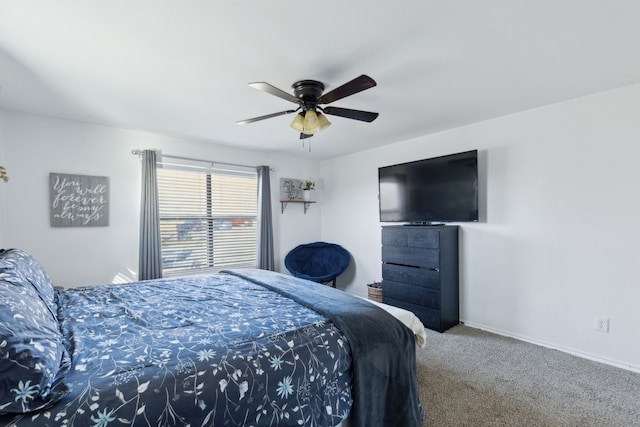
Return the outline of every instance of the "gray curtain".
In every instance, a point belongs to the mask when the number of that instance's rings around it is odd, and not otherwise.
[[[151,150],[144,150],[142,156],[142,181],[141,204],[140,229],[139,262],[139,267],[138,280],[144,280],[162,278],[162,265],[159,209],[158,204],[157,173],[157,155],[155,151]]]
[[[270,181],[270,171],[268,166],[260,166],[257,168],[258,178],[258,250],[257,256],[258,260],[258,268],[273,271],[275,270],[274,255],[274,249],[271,200]]]

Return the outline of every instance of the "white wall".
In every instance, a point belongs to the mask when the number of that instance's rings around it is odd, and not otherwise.
[[[640,84],[488,121],[323,162],[320,167],[325,186],[322,216],[322,239],[340,243],[353,254],[355,263],[343,288],[361,295],[367,294],[365,284],[381,277],[380,231],[377,197],[377,167],[473,149],[480,151],[482,219],[479,223],[461,224],[461,319],[468,324],[550,346],[634,370],[640,370],[640,309],[640,284],[638,269],[640,258],[640,165]],[[596,316],[610,317],[610,333],[597,332],[594,327]]]
[[[48,118],[0,110],[0,159],[7,168],[11,179],[8,184],[0,183],[0,247],[17,247],[29,251],[43,264],[56,285],[73,286],[133,280],[137,277],[141,167],[139,157],[131,154],[132,149],[160,149],[166,154],[251,165],[268,164],[274,169],[271,174],[275,248],[277,255],[276,264],[284,272],[283,260],[286,252],[298,244],[318,240],[320,235],[320,209],[312,206],[305,216],[301,205],[290,205],[284,214],[280,214],[279,193],[279,177],[298,178],[316,177],[319,166],[317,162],[306,159],[302,149],[300,159],[275,153],[244,150],[150,133]],[[48,189],[49,172],[106,176],[110,177],[110,223],[108,227],[87,227],[53,228],[49,226]],[[319,189],[315,195],[320,196],[323,190]]]

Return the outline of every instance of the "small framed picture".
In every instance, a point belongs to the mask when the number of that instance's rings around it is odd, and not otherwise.
[[[301,180],[297,179],[285,178],[280,178],[280,200],[286,201],[287,200],[303,200],[303,192],[300,186]]]

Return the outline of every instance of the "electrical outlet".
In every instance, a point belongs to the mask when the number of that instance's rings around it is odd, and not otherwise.
[[[595,327],[596,331],[607,333],[609,332],[609,319],[604,317],[597,317],[596,320]]]

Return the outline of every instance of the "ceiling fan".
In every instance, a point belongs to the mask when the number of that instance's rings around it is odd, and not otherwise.
[[[325,87],[323,83],[315,80],[303,80],[295,82],[292,86],[293,95],[265,82],[253,82],[248,85],[259,90],[297,104],[299,108],[282,111],[236,122],[242,125],[287,114],[298,113],[291,124],[291,127],[300,132],[300,139],[308,138],[329,126],[329,122],[325,115],[331,115],[368,122],[372,122],[378,117],[378,113],[330,106],[320,107],[376,86],[376,82],[370,77],[366,75],[362,75],[328,92],[323,94]]]

